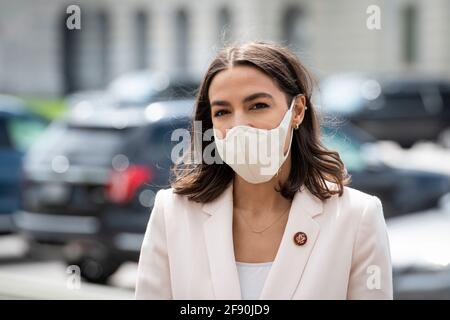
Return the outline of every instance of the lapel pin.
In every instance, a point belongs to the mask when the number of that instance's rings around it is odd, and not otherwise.
[[[307,241],[307,235],[303,232],[297,232],[294,236],[294,238],[293,238],[296,245],[300,246],[304,245]]]

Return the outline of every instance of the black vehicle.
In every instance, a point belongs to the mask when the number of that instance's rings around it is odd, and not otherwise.
[[[194,100],[153,103],[146,108],[119,110],[115,113],[93,114],[91,118],[83,117],[64,122],[57,122],[44,139],[27,155],[23,210],[17,216],[18,225],[31,242],[64,244],[67,263],[80,265],[82,276],[91,281],[105,282],[123,261],[132,260],[137,261],[141,244],[152,207],[155,194],[159,189],[168,187],[169,169],[173,164],[171,159],[172,147],[181,143],[176,139],[172,142],[172,133],[177,128],[189,128]],[[415,171],[406,171],[388,167],[374,161],[370,147],[370,137],[358,129],[346,125],[337,130],[325,129],[324,143],[341,152],[348,169],[353,176],[353,187],[381,197],[387,218],[435,206],[437,199],[449,190],[448,176]],[[114,119],[128,118],[127,124],[118,126]]]
[[[14,225],[12,219],[12,214],[19,208],[20,196],[20,187],[22,159],[26,151],[45,129],[48,124],[47,120],[31,112],[22,100],[11,96],[0,95],[0,234],[10,233],[14,231]]]
[[[375,75],[354,73],[334,75],[324,79],[321,83],[321,90],[318,99],[325,112],[347,119],[368,132],[379,140],[391,140],[397,142],[403,147],[411,147],[415,142],[423,140],[436,141],[450,148],[450,81],[446,79],[436,78],[423,75]]]
[[[177,128],[187,128],[190,124],[193,100],[151,104],[146,108],[103,110],[82,117],[77,110],[63,120],[52,123],[42,137],[27,154],[24,165],[24,175],[21,210],[15,214],[15,221],[20,231],[28,240],[35,255],[43,248],[61,252],[69,265],[75,264],[80,266],[82,276],[92,282],[103,283],[126,260],[136,260],[156,192],[168,186],[172,146],[180,142],[170,140],[173,130]]]

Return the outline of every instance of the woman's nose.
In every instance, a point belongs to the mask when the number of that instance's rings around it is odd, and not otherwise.
[[[225,137],[232,128],[239,126],[245,126],[254,127],[252,126],[254,125],[247,121],[237,121],[230,124],[226,126],[227,127],[222,128],[221,133],[222,137]]]
[[[236,126],[246,126],[253,127],[254,125],[252,119],[251,120],[248,116],[241,112],[236,112],[230,124],[229,129],[230,129]]]

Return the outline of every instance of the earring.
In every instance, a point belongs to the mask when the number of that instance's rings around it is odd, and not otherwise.
[[[299,129],[299,125],[301,124],[297,123],[297,126],[296,124],[295,128],[297,131]]]

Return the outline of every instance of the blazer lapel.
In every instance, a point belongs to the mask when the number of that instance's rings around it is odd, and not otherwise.
[[[298,285],[319,233],[320,228],[318,223],[313,218],[323,211],[321,200],[310,193],[306,187],[296,193],[293,199],[288,219],[279,249],[267,278],[261,294],[260,299],[291,299]],[[242,299],[238,274],[235,262],[234,246],[232,224],[233,220],[233,183],[231,183],[218,198],[208,203],[203,204],[202,209],[211,216],[204,223],[204,231],[215,299],[227,300],[231,299],[238,300]],[[304,232],[307,236],[307,242],[302,246],[296,245],[293,238],[298,231]]]
[[[241,298],[239,279],[235,262],[232,226],[233,210],[233,183],[217,198],[210,203],[205,203],[201,208],[211,216],[204,222],[204,231],[209,262],[215,299],[224,300],[240,300]]]
[[[260,297],[260,299],[268,300],[270,299],[274,300],[279,299],[287,300],[291,299],[298,285],[319,233],[320,228],[318,223],[312,218],[321,213],[323,209],[321,200],[310,193],[306,187],[303,190],[296,193],[292,202],[290,212],[281,243],[271,269],[268,275]],[[294,241],[294,235],[299,231],[304,232],[307,236],[307,242],[301,246],[297,245]]]

